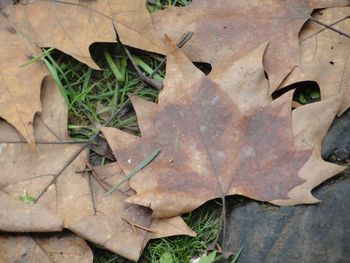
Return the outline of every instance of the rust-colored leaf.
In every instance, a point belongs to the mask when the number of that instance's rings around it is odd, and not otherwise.
[[[115,0],[111,1],[107,0],[89,1],[70,0],[66,1],[54,0],[56,1],[36,0],[34,3],[26,5],[16,5],[10,8],[8,18],[17,28],[39,46],[44,47],[53,47],[62,51],[70,55],[91,67],[97,69],[99,68],[90,57],[89,46],[95,42],[116,42],[116,36],[115,29],[117,30],[119,38],[124,44],[149,51],[162,53],[162,44],[153,28],[150,17],[143,0],[135,0],[131,1]]]
[[[317,201],[311,194],[312,188],[344,168],[322,161],[319,150],[322,139],[340,106],[341,96],[335,96],[324,101],[291,111],[291,92],[275,100],[271,99],[261,62],[266,43],[231,65],[217,63],[208,78],[192,65],[188,59],[177,49],[168,54],[167,71],[164,89],[160,95],[158,105],[132,97],[132,102],[137,114],[142,138],[134,136],[113,128],[104,128],[103,132],[124,172],[128,173],[151,153],[160,148],[161,152],[153,161],[130,180],[130,185],[138,194],[126,200],[152,208],[155,217],[172,216],[191,211],[208,200],[227,195],[240,194],[254,199],[280,204],[312,203]],[[323,167],[321,176],[315,172],[315,167]],[[316,111],[327,105],[326,111]],[[314,120],[309,122],[311,112]]]
[[[117,164],[96,169],[96,176],[89,177],[86,172],[80,172],[85,169],[87,158],[85,144],[71,144],[67,132],[67,108],[62,99],[58,90],[51,79],[45,79],[42,94],[43,111],[35,120],[35,133],[37,146],[35,153],[21,138],[15,130],[4,121],[0,122],[0,165],[1,169],[0,178],[0,230],[10,232],[39,232],[58,231],[67,228],[86,239],[136,262],[149,239],[178,234],[196,235],[187,226],[180,217],[152,220],[150,210],[136,205],[124,203],[124,199],[134,194],[126,184],[123,189],[125,193],[115,192],[110,195],[106,195],[109,186],[114,185],[124,176]],[[29,203],[25,203],[24,195],[26,196]],[[31,203],[34,198],[37,202]]]
[[[31,235],[0,233],[0,262],[37,263],[52,263],[50,262],[64,263],[68,262],[75,263],[93,263],[93,256],[89,246],[88,246],[84,240],[70,233],[48,234],[35,234]]]
[[[270,80],[270,93],[274,91],[295,65],[299,65],[299,50],[298,35],[302,26],[308,19],[313,9],[324,7],[348,5],[349,1],[315,1],[293,0],[282,1],[278,0],[271,0],[265,1],[253,0],[247,1],[195,0],[188,6],[183,8],[173,7],[153,14],[152,18],[155,26],[162,37],[166,34],[173,39],[178,39],[184,32],[191,31],[195,32],[192,39],[184,48],[184,52],[193,61],[198,61],[214,63],[222,59],[229,51],[235,54],[236,60],[263,43],[269,42],[263,63]]]
[[[343,113],[350,105],[350,39],[330,30],[328,30],[321,26],[310,21],[305,26],[300,35],[301,61],[301,65],[293,70],[284,81],[281,86],[283,87],[295,82],[310,80],[316,81],[319,84],[321,92],[321,98],[324,99],[343,92],[343,104],[339,110],[339,114]],[[346,33],[350,33],[350,7],[345,7],[341,8],[332,8],[321,11],[315,14],[315,18],[320,21],[327,24],[333,25],[334,28]]]
[[[39,53],[40,49],[36,48],[24,37],[18,33],[11,23],[10,24],[0,11],[0,117],[4,119],[14,126],[29,143],[33,144],[34,139],[33,130],[33,122],[35,113],[41,111],[40,98],[40,88],[43,77],[48,74],[44,66],[38,62],[29,65],[25,67],[20,67],[26,62]]]

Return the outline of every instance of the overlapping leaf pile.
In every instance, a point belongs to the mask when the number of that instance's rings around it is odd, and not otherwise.
[[[220,1],[196,0],[187,7],[166,9],[150,16],[143,0],[127,1],[53,1],[37,0],[27,5],[7,5],[0,0],[0,117],[4,119],[0,124],[0,232],[56,232],[67,228],[79,236],[50,237],[33,235],[14,236],[2,234],[0,238],[0,260],[5,262],[47,257],[47,261],[67,262],[66,253],[76,256],[68,258],[70,262],[92,262],[92,256],[83,239],[88,240],[136,262],[149,239],[181,234],[194,235],[178,215],[194,209],[209,200],[237,194],[279,205],[289,205],[318,202],[310,193],[313,188],[345,168],[321,159],[321,143],[334,117],[344,112],[350,105],[349,63],[350,41],[349,1],[276,1]],[[166,78],[157,104],[131,97],[141,132],[141,138],[105,126],[102,130],[118,162],[94,169],[88,164],[87,151],[88,144],[72,143],[67,133],[67,109],[57,89],[40,61],[21,68],[26,61],[40,52],[39,47],[53,47],[65,52],[93,68],[98,68],[89,53],[89,46],[95,42],[114,42],[117,37],[123,44],[167,55]],[[306,80],[316,81],[320,87],[322,101],[291,110],[292,92],[287,93],[273,100],[270,93],[288,85]],[[148,165],[110,195],[105,193],[157,149],[161,149],[159,155]],[[175,41],[188,30],[195,34],[181,52],[165,34]],[[207,77],[192,64],[191,60],[212,63],[213,70]],[[18,199],[28,194],[37,201],[29,205]],[[310,16],[314,9],[328,7],[322,11]],[[321,24],[332,25],[331,29]],[[332,29],[346,33],[342,35]]]

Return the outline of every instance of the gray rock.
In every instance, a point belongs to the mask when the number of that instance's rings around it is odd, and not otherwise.
[[[240,247],[244,248],[237,263],[253,263],[257,262],[280,263],[350,263],[350,172],[348,171],[325,183],[314,191],[314,195],[323,202],[313,205],[302,205],[291,207],[278,207],[249,200],[239,201],[235,197],[229,200],[227,219],[227,250],[238,251]]]
[[[323,142],[322,149],[322,155],[323,159],[327,160],[333,158],[333,161],[345,162],[350,159],[350,108],[338,118],[335,119]]]

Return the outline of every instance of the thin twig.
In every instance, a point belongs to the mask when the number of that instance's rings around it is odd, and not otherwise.
[[[327,29],[328,28],[324,27],[323,28],[312,34],[303,39],[302,39],[298,42],[302,42],[314,36]],[[340,19],[329,25],[330,26],[332,27],[337,24],[345,20],[350,18],[350,16],[345,16],[347,17],[344,17]]]
[[[131,54],[127,47],[126,47],[122,44],[125,51],[133,66],[136,71],[141,79],[142,80],[147,83],[156,88],[159,90],[162,89],[163,84],[162,83],[162,82],[156,80],[145,75],[134,62]]]
[[[92,177],[92,172],[87,172],[89,187],[90,192],[91,196],[92,207],[93,209],[93,214],[96,215],[96,207],[94,194],[93,190]]]
[[[350,38],[350,35],[339,30],[335,28],[330,25],[328,25],[318,20],[311,16],[310,15],[309,19],[314,22],[325,27],[326,28],[335,32],[348,38]]]
[[[91,172],[93,177],[96,181],[106,193],[109,189],[113,187],[113,186],[103,180],[100,179],[98,175],[97,175],[95,170],[94,167],[92,167],[90,163],[88,163],[89,169]],[[119,189],[117,189],[115,190],[122,194],[126,196],[126,197],[130,197],[130,195],[124,192]]]
[[[59,177],[64,171],[79,155],[87,146],[89,144],[83,144],[74,155],[69,158],[63,167],[52,179],[48,184],[42,191],[38,196],[35,201],[36,202],[39,200],[52,184],[56,183],[56,182]]]
[[[153,233],[155,233],[155,231],[151,229],[141,225],[137,224],[126,218],[124,217],[120,217],[124,220],[134,228],[135,227],[139,228],[146,231]]]
[[[178,48],[182,48],[192,37],[194,33],[190,31],[188,32],[183,34],[182,36],[176,45]]]

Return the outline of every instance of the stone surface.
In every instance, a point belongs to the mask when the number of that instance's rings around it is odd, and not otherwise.
[[[346,162],[350,160],[350,109],[349,109],[339,117],[335,119],[325,138],[323,142],[322,149],[322,157],[325,159],[330,159],[334,161],[342,162]]]
[[[314,195],[323,202],[315,205],[302,205],[291,207],[279,207],[257,202],[243,198],[232,198],[228,199],[227,224],[227,250],[236,251],[243,246],[244,248],[237,263],[263,262],[274,263],[284,262],[289,263],[341,263],[350,262],[350,169],[320,186],[314,191]]]

